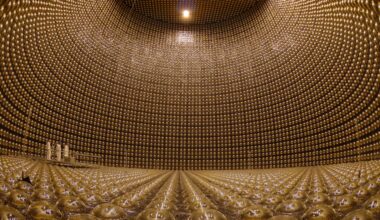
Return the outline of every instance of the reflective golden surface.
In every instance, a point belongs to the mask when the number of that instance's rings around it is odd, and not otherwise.
[[[65,162],[72,160],[93,165],[170,170],[229,170],[298,167],[338,164],[379,159],[380,67],[379,0],[0,0],[0,142],[0,154],[29,157],[50,158],[46,146],[64,151],[66,145],[70,147],[70,158],[61,158]],[[362,173],[353,183],[346,179],[342,184],[349,193],[355,192],[359,203],[364,202],[372,194],[367,186],[369,174]],[[91,183],[77,181],[69,186],[56,183],[55,196],[67,195],[69,191],[79,193],[83,190],[79,185]],[[283,199],[300,199],[288,196],[294,183],[287,186],[278,182],[276,195]],[[307,191],[330,194],[335,189],[315,183]],[[121,194],[116,186],[114,191],[97,192],[107,202]],[[13,186],[22,173],[16,173],[1,179]],[[275,209],[278,199],[265,194],[264,203]],[[275,194],[266,190],[274,189],[274,185],[261,186],[260,192]],[[190,12],[190,17],[184,20],[182,12],[186,7]],[[304,187],[310,183],[305,182],[296,187]],[[248,190],[240,191],[239,195],[247,194]],[[53,160],[60,158],[53,152]],[[254,181],[267,181],[265,177]]]
[[[97,206],[93,209],[91,213],[95,216],[101,219],[122,219],[126,219],[126,214],[122,208],[116,205],[109,203],[104,203],[102,204]]]
[[[380,219],[380,161],[372,161],[313,167],[257,170],[193,171],[168,171],[102,167],[90,168],[70,168],[49,164],[44,161],[16,157],[0,156],[0,167],[3,172],[0,176],[0,184],[2,203],[0,207],[0,219],[9,219],[72,220],[103,219],[122,220],[126,219],[145,220],[265,220],[340,220]],[[31,183],[23,182],[18,174],[23,168],[28,171]]]
[[[38,201],[40,202],[35,202],[30,205],[28,209],[27,216],[29,216],[37,220],[51,220],[60,219],[62,218],[62,214],[58,208],[53,204],[52,204],[47,201]]]
[[[269,220],[380,220],[380,0],[0,0],[0,220],[87,220]],[[186,19],[181,15],[184,9],[190,14]]]
[[[343,219],[344,220],[375,220],[372,213],[364,209],[360,209],[353,211],[347,214]]]
[[[258,220],[265,219],[269,218],[273,216],[273,212],[269,209],[262,206],[256,205],[255,205],[247,207],[242,213],[241,216],[243,220]]]
[[[201,209],[194,212],[190,215],[189,220],[227,220],[227,218],[220,212],[216,210],[212,209]]]
[[[3,220],[25,220],[25,217],[17,210],[11,207],[3,205],[0,205],[0,219]]]
[[[332,207],[326,204],[317,204],[317,205],[310,207],[305,213],[302,218],[305,220],[332,220],[337,219],[336,213]]]

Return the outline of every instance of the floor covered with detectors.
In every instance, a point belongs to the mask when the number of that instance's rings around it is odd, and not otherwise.
[[[0,156],[0,219],[162,219],[251,219],[320,219],[380,219],[380,161],[372,161],[313,167],[230,171],[171,171],[102,167],[80,168],[67,167],[51,164],[45,161],[11,156]]]

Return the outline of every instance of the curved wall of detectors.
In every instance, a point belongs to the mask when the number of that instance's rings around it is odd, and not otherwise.
[[[123,0],[3,0],[0,11],[1,125],[1,152],[11,154],[44,155],[44,146],[47,140],[69,143],[73,151],[85,153],[80,160],[114,166],[178,169],[231,169],[298,166],[336,163],[379,158],[380,138],[380,80],[380,36],[379,3],[375,0],[302,0],[292,1],[272,0],[260,1],[248,12],[224,22],[204,25],[185,25],[160,22],[129,11]]]

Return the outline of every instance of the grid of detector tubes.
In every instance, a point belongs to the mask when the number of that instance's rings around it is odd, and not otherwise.
[[[315,2],[303,1],[280,3],[273,1],[257,3],[257,10],[228,21],[201,26],[161,23],[128,11],[128,7],[120,3],[107,1],[96,2],[67,1],[61,5],[41,1],[27,2],[8,1],[1,9],[1,79],[3,83],[1,119],[3,125],[1,150],[9,154],[24,153],[39,156],[44,155],[44,144],[48,141],[68,143],[73,150],[91,156],[80,158],[82,161],[106,165],[151,168],[180,169],[232,169],[299,166],[336,163],[378,158],[380,124],[377,119],[379,112],[379,21],[375,19],[378,12],[375,0],[339,5],[335,2],[321,1],[317,7]],[[182,33],[189,37],[181,41]]]
[[[141,14],[152,19],[159,20],[164,22],[173,23],[202,24],[215,23],[235,17],[253,8],[258,0],[237,0],[233,1],[227,0],[210,0],[206,1],[200,0],[193,0],[189,1],[185,0],[146,0],[142,1],[136,0],[125,0],[126,5]],[[183,11],[189,11],[189,17],[183,17]]]

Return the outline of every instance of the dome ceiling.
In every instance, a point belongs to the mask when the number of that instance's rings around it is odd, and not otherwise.
[[[125,0],[126,4],[131,8],[141,14],[154,19],[170,23],[204,24],[217,22],[231,18],[241,14],[254,6],[258,0]],[[189,10],[189,15],[187,18],[183,16],[183,11]]]

